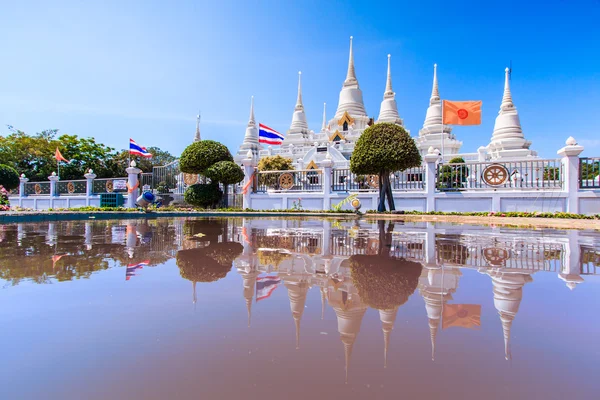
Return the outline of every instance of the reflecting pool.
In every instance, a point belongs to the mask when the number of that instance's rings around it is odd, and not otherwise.
[[[502,227],[380,221],[367,219],[248,218],[162,219],[83,221],[0,225],[0,315],[1,327],[0,398],[5,399],[406,399],[591,399],[600,396],[600,233],[588,231],[528,230]]]

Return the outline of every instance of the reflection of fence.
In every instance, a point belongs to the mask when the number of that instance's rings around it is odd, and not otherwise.
[[[255,192],[262,193],[269,191],[293,191],[316,192],[323,190],[323,175],[322,170],[292,170],[288,171],[266,171],[258,172],[255,177]]]
[[[600,251],[596,250],[597,249],[581,246],[581,275],[600,275]]]
[[[579,172],[580,188],[600,188],[600,157],[580,157]]]
[[[468,189],[512,189],[516,188],[537,189],[561,189],[563,184],[563,169],[561,160],[537,160],[494,163],[490,162],[475,162],[444,164],[437,164],[437,188],[442,191]]]
[[[352,237],[345,232],[341,234],[335,234],[330,237],[330,248],[333,255],[341,256],[364,255],[376,255],[383,252],[393,258],[402,258],[419,262],[424,259],[423,239],[416,237],[414,239],[404,238],[393,238],[389,244],[380,245],[378,237],[367,236]]]

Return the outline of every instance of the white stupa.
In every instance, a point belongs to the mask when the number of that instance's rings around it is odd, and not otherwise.
[[[509,80],[509,69],[505,68],[505,75],[504,92],[498,116],[496,118],[492,138],[487,150],[492,160],[517,160],[527,158],[536,157],[537,153],[529,149],[531,142],[525,139],[522,130],[518,113],[512,99]]]
[[[419,132],[419,136],[415,140],[418,148],[422,156],[426,155],[430,147],[438,149],[444,154],[444,158],[450,159],[454,155],[458,154],[463,142],[458,141],[452,133],[452,127],[448,125],[442,125],[442,105],[439,91],[437,73],[437,64],[434,64],[434,74],[432,91],[430,99],[430,104],[427,110],[425,120],[422,128]]]
[[[258,152],[263,148],[259,143],[258,128],[255,120],[254,113],[254,108],[253,95],[251,101],[250,115],[245,134],[244,140],[237,153],[234,157],[235,162],[239,164],[241,160],[247,157],[249,151],[252,153],[253,157],[258,158]]]
[[[403,126],[403,121],[400,117],[398,112],[397,105],[395,98],[395,94],[392,88],[392,83],[391,70],[390,61],[392,55],[388,54],[388,60],[387,73],[386,86],[383,98],[380,108],[379,116],[377,122],[393,123],[398,125]]]
[[[368,119],[363,100],[363,96],[356,76],[354,62],[352,41],[354,37],[350,36],[350,46],[348,67],[347,74],[340,93],[338,107],[334,119],[334,121],[342,119],[345,113],[347,113],[354,117],[362,117],[366,118],[365,126]]]

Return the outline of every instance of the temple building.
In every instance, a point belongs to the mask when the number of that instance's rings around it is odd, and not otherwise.
[[[292,115],[291,123],[281,146],[264,146],[259,143],[258,129],[254,114],[254,104],[252,99],[249,120],[243,142],[233,159],[240,165],[242,160],[249,157],[258,158],[273,155],[279,155],[291,159],[297,169],[308,169],[317,168],[319,162],[326,159],[332,160],[335,167],[342,168],[347,167],[356,142],[366,128],[375,123],[380,122],[393,123],[404,127],[404,122],[400,115],[392,86],[391,55],[387,56],[387,72],[384,92],[377,119],[368,116],[354,65],[353,37],[350,37],[349,55],[346,76],[339,94],[338,106],[332,119],[327,120],[326,104],[324,104],[321,127],[316,131],[310,129],[302,98],[302,73],[298,73],[298,88],[296,102]],[[530,159],[537,156],[536,152],[530,149],[531,142],[525,139],[517,111],[512,99],[509,81],[509,69],[505,71],[504,93],[490,142],[487,146],[482,146],[474,153],[460,153],[463,142],[457,139],[450,126],[442,124],[442,98],[439,90],[437,65],[434,65],[433,86],[424,122],[415,139],[418,148],[422,155],[427,155],[429,148],[437,149],[446,161],[459,156],[469,161],[503,160],[510,161]]]

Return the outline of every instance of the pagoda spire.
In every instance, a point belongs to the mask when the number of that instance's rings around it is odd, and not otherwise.
[[[355,72],[354,60],[353,53],[353,46],[352,44],[353,40],[353,36],[350,36],[350,46],[349,57],[347,75],[346,79],[344,83],[345,85],[348,84],[357,84],[357,80]]]
[[[298,86],[297,101],[295,109],[297,111],[303,111],[304,109],[302,100],[302,96],[301,77],[301,71],[299,71],[298,74]]]
[[[198,142],[201,141],[200,126],[201,116],[200,109],[198,113],[196,120],[197,118],[196,130],[195,135],[194,142]]]
[[[321,314],[321,320],[325,319],[324,318],[325,309],[326,301],[326,293],[325,288],[322,287],[320,290],[321,292],[321,301],[322,305]]]
[[[251,96],[251,102],[250,115],[248,125],[248,127],[253,127],[257,124],[255,123],[254,108],[254,96]]]
[[[430,339],[431,341],[431,353],[432,361],[435,361],[435,351],[436,339],[440,321],[437,319],[429,318]]]
[[[510,72],[509,68],[505,68],[505,78],[504,91],[501,106],[501,110],[506,110],[514,107],[514,106],[511,93],[509,80],[510,76]]]
[[[251,325],[251,318],[252,298],[248,298],[250,299],[246,299],[247,312],[248,318],[248,329]]]
[[[512,323],[514,319],[514,315],[511,315],[507,313],[499,312],[503,330],[504,341],[505,355],[505,360],[511,360],[512,356],[510,349],[510,336]]]
[[[386,87],[384,95],[384,99],[386,97],[392,97],[394,94],[392,87],[391,66],[391,54],[388,54],[387,78],[386,83]]]
[[[326,114],[326,103],[324,103],[323,112],[322,130],[323,131],[325,131],[327,129]]]
[[[436,103],[440,101],[440,97],[438,84],[437,71],[437,64],[434,64],[434,69],[433,84],[431,96],[430,101],[430,105]]]

